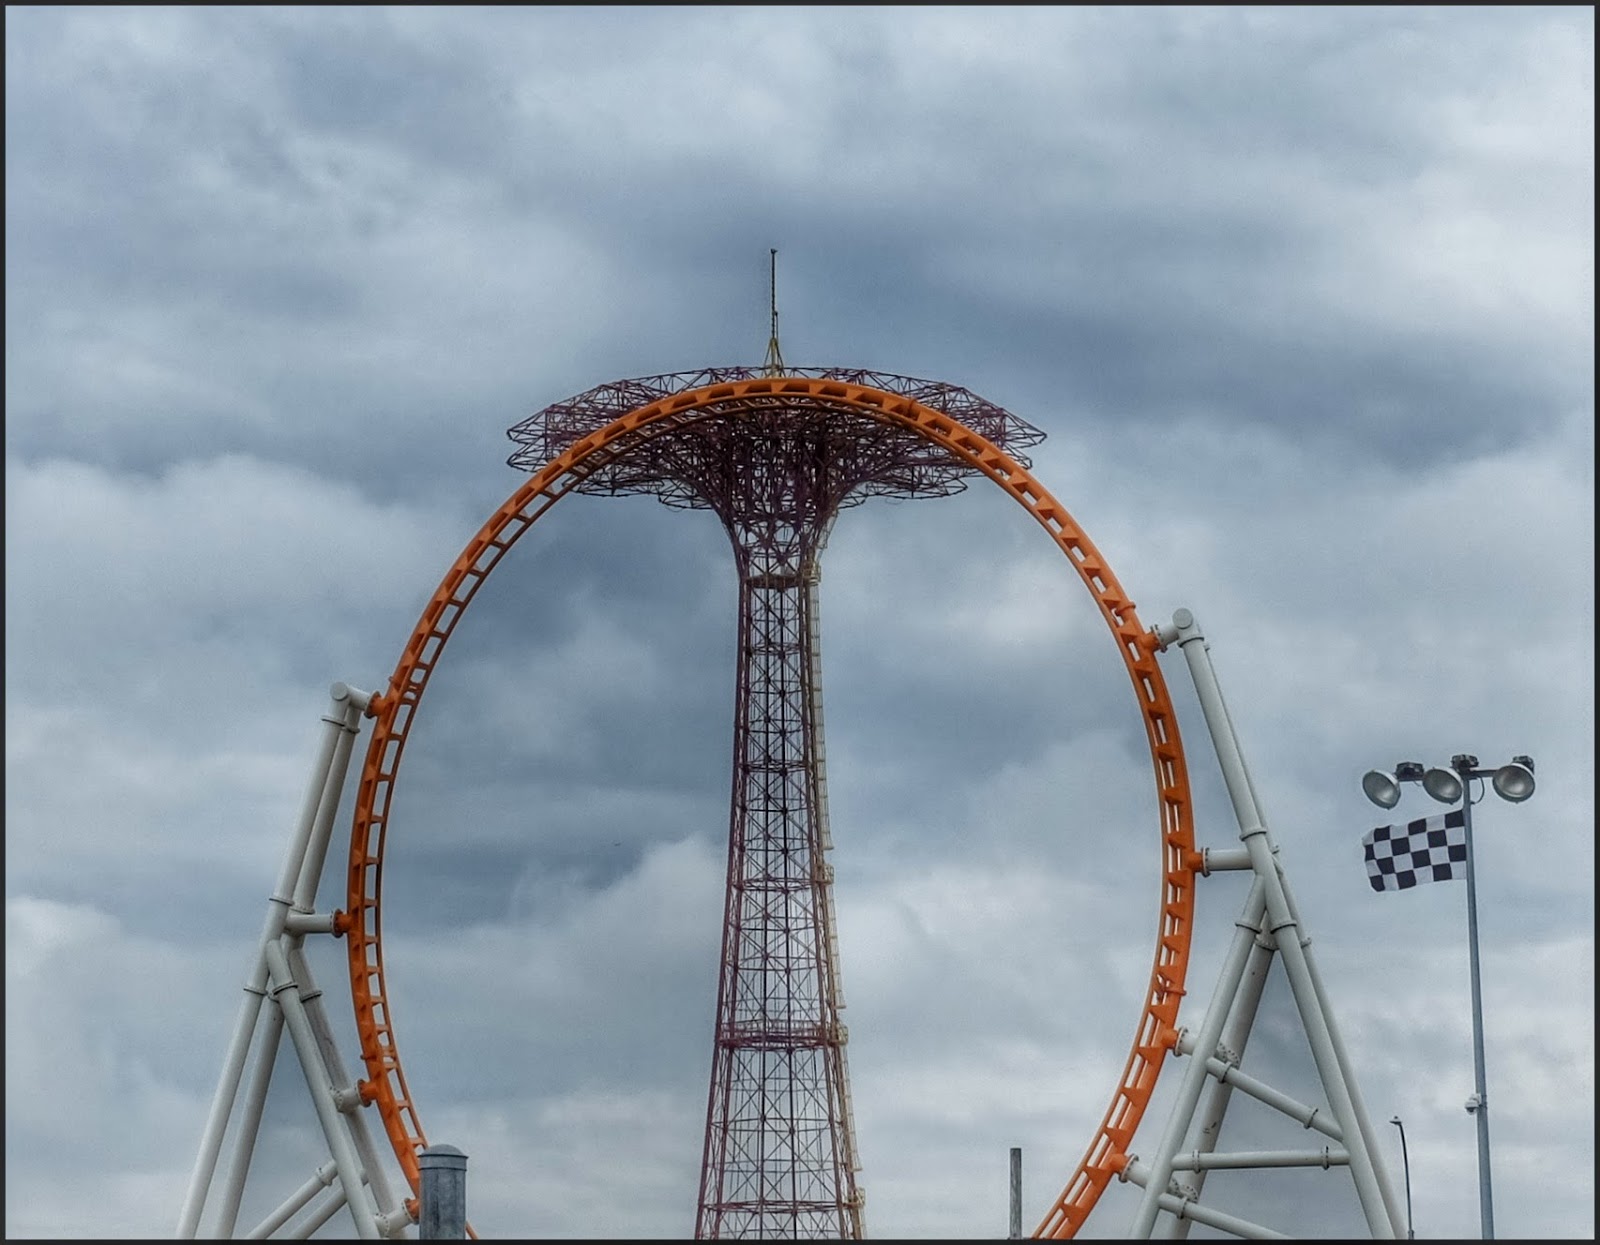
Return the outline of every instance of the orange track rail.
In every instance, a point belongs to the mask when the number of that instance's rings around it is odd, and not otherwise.
[[[720,405],[749,398],[794,396],[914,430],[983,474],[1027,509],[1063,551],[1093,596],[1129,673],[1147,734],[1159,804],[1163,895],[1151,978],[1129,1057],[1112,1101],[1080,1165],[1033,1235],[1060,1238],[1074,1236],[1110,1180],[1127,1162],[1127,1148],[1147,1106],[1166,1054],[1175,1041],[1177,1011],[1183,995],[1192,935],[1195,871],[1192,807],[1186,765],[1173,706],[1156,660],[1157,641],[1145,629],[1107,563],[1062,505],[1016,460],[955,419],[900,395],[831,379],[778,376],[702,386],[639,408],[577,442],[527,479],[485,523],[452,565],[417,622],[385,692],[368,707],[374,724],[358,789],[349,856],[346,929],[352,995],[366,1077],[360,1087],[363,1099],[376,1105],[397,1158],[415,1193],[419,1184],[418,1154],[427,1144],[399,1062],[385,982],[381,938],[381,883],[387,829],[402,752],[417,708],[445,644],[476,592],[507,551],[548,509],[595,471],[641,443],[690,421],[713,416]]]

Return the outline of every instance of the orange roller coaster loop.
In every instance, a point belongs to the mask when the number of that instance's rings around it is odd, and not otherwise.
[[[1144,722],[1159,802],[1162,897],[1153,967],[1130,1054],[1110,1105],[1080,1164],[1033,1235],[1061,1239],[1075,1235],[1110,1180],[1127,1163],[1127,1150],[1176,1035],[1176,1020],[1189,964],[1195,885],[1194,827],[1188,775],[1173,705],[1155,657],[1156,645],[1103,557],[1065,509],[1016,459],[952,417],[898,394],[824,377],[774,376],[703,385],[640,407],[576,442],[532,475],[490,516],[451,566],[416,623],[387,687],[368,707],[374,722],[356,798],[347,877],[349,975],[366,1079],[361,1085],[362,1098],[376,1105],[395,1154],[414,1192],[419,1188],[418,1155],[427,1143],[400,1064],[385,985],[381,933],[381,881],[388,822],[401,758],[413,718],[445,644],[476,592],[506,552],[549,508],[594,472],[646,441],[745,398],[793,396],[912,430],[997,484],[1032,515],[1066,556],[1093,597],[1117,644]]]

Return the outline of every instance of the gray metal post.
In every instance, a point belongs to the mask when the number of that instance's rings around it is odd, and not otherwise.
[[[1399,1131],[1402,1152],[1405,1186],[1407,1218],[1407,1239],[1415,1239],[1412,1212],[1412,1202],[1408,1152],[1403,1124],[1400,1117],[1396,1115],[1390,1121]]]
[[[1491,1186],[1489,1129],[1483,1033],[1482,1002],[1471,807],[1472,803],[1471,790],[1472,773],[1469,767],[1462,771],[1463,785],[1462,805],[1466,856],[1466,876],[1474,1050],[1475,1096],[1477,1105],[1473,1111],[1477,1127],[1481,1233],[1482,1239],[1494,1239],[1493,1210]]]
[[[281,944],[275,941],[266,946],[266,956],[272,980],[272,990],[298,1055],[305,1081],[337,1171],[358,1236],[364,1239],[378,1239],[380,1234],[373,1208],[367,1196],[363,1168],[346,1121],[335,1102],[336,1087],[331,1084],[327,1068],[321,1059],[316,1037],[306,1012],[299,983],[293,977]]]
[[[346,721],[345,709],[353,690],[338,681],[330,689],[332,711],[321,717],[324,725],[308,785],[275,892],[271,895],[255,958],[244,987],[245,992],[203,1134],[196,1163],[182,1209],[176,1235],[180,1238],[194,1238],[218,1162],[229,1118],[233,1110],[266,992],[268,974],[264,948],[281,936],[297,882],[303,870],[318,810],[326,797],[327,780]]]
[[[457,1240],[466,1238],[466,1179],[467,1157],[459,1148],[448,1145],[436,1145],[423,1149],[419,1155],[420,1187],[418,1234],[421,1240]]]
[[[1010,1152],[1010,1215],[1008,1239],[1021,1239],[1022,1235],[1021,1221],[1022,1179],[1022,1151],[1020,1147],[1011,1147]]]

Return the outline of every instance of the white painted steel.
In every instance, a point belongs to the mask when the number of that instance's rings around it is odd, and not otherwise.
[[[1236,1216],[1231,1215],[1170,1194],[1164,1194],[1159,1199],[1163,1209],[1182,1220],[1191,1220],[1246,1239],[1297,1239],[1290,1234],[1282,1233]]]
[[[297,907],[286,912],[283,921],[284,934],[301,933],[309,923],[315,929],[315,915],[301,909],[309,874],[312,897],[331,834],[332,823],[344,782],[360,712],[350,702],[347,686],[335,683],[330,694],[334,713],[323,716],[323,722],[340,726],[308,837],[292,887]],[[258,1017],[259,1036],[253,1070],[236,1130],[234,1156],[226,1172],[221,1193],[216,1228],[221,1237],[233,1236],[281,1039],[283,1023],[280,1011],[270,1008],[264,1022]],[[333,917],[328,913],[324,932],[332,933]]]
[[[263,1017],[258,1020],[259,1035],[251,1073],[236,1125],[233,1156],[224,1173],[219,1196],[214,1235],[221,1238],[231,1238],[236,1230],[237,1219],[263,1116],[270,1082],[274,1069],[283,1027],[282,1013],[276,1003],[269,999]]]
[[[221,1181],[216,1228],[221,1236],[233,1235],[283,1031],[287,1026],[332,1157],[331,1162],[250,1234],[264,1237],[281,1228],[337,1174],[338,1182],[326,1202],[295,1228],[294,1236],[310,1236],[343,1206],[349,1206],[360,1237],[404,1236],[411,1219],[403,1201],[394,1196],[361,1108],[359,1093],[345,1071],[322,1001],[301,946],[307,933],[333,934],[336,915],[316,913],[314,905],[355,740],[372,694],[335,682],[303,803],[268,911],[196,1165],[180,1220],[179,1236],[194,1236],[217,1177],[217,1163],[229,1120],[237,1109],[234,1155]],[[238,1088],[248,1066],[251,1074],[241,1107]],[[271,985],[271,1004],[262,1015]]]
[[[326,727],[338,728],[307,834],[299,844],[299,863],[288,886],[280,885],[279,894],[292,893],[293,907],[284,913],[278,937],[295,934],[309,921],[315,924],[314,901],[361,718],[361,708],[371,697],[336,682],[330,690],[330,712],[321,718]],[[281,1041],[283,1021],[276,1009],[270,1009],[263,1023],[258,1012],[255,1063],[236,1130],[234,1156],[224,1176],[215,1231],[224,1238],[233,1234]],[[328,914],[326,932],[332,933],[332,914]],[[291,945],[299,946],[299,938],[290,937]],[[286,861],[284,878],[291,872]]]
[[[351,688],[336,682],[330,690],[333,713],[325,716],[312,771],[276,889],[269,901],[267,914],[244,988],[245,992],[225,1056],[222,1074],[209,1112],[196,1163],[181,1211],[176,1235],[180,1238],[194,1238],[215,1171],[229,1119],[233,1109],[267,986],[266,947],[281,935],[292,896],[302,869],[318,811],[325,797],[327,778],[344,725],[344,707],[351,697]]]
[[[1160,1208],[1159,1197],[1170,1183],[1173,1159],[1182,1145],[1206,1080],[1207,1070],[1203,1061],[1195,1058],[1185,1068],[1183,1078],[1155,1157],[1148,1167],[1152,1174],[1129,1234],[1137,1238],[1150,1238]],[[1265,911],[1265,898],[1263,882],[1258,876],[1252,885],[1217,982],[1210,1005],[1194,1042],[1198,1051],[1216,1050],[1230,1007],[1238,990]]]
[[[266,956],[273,983],[272,992],[280,1007],[296,1050],[311,1098],[337,1170],[358,1236],[364,1239],[379,1239],[374,1210],[367,1198],[361,1165],[343,1117],[333,1102],[334,1085],[323,1062],[316,1038],[302,1002],[299,986],[290,971],[287,959],[280,944],[274,942],[267,945]]]
[[[349,1113],[358,1109],[362,1104],[359,1083],[352,1082],[335,1089],[334,1094],[335,1106],[343,1113]]]
[[[1317,1002],[1328,1027],[1328,1031],[1350,1098],[1355,1107],[1355,1118],[1360,1126],[1368,1155],[1379,1154],[1378,1142],[1362,1099],[1362,1092],[1355,1076],[1333,1009],[1328,1004],[1328,995],[1322,983],[1322,971],[1317,966],[1317,961],[1307,952],[1306,963],[1317,997]],[[1213,670],[1210,680],[1216,690],[1216,704],[1227,727],[1227,734],[1234,743],[1234,756],[1237,761],[1238,771],[1243,777],[1246,791],[1250,792],[1250,802],[1262,826],[1266,826],[1266,818],[1261,814],[1262,804],[1243,751],[1238,745],[1238,732],[1234,727],[1234,721]],[[1299,906],[1294,901],[1294,892],[1281,861],[1277,861],[1277,846],[1274,842],[1272,853],[1277,864],[1278,878],[1295,927],[1302,933],[1301,946],[1310,947],[1310,937],[1303,934],[1306,927],[1299,914]],[[1374,1170],[1391,1222],[1399,1234],[1400,1212],[1394,1190],[1389,1184],[1389,1171],[1374,1161]],[[1198,636],[1193,614],[1184,609],[1173,614],[1173,621],[1180,633],[1185,625],[1193,628]],[[1205,659],[1206,670],[1210,671],[1211,662],[1210,653],[1211,647],[1200,634],[1201,649],[1199,657]],[[1243,1037],[1237,1043],[1229,1042],[1230,1047],[1243,1054]],[[1186,624],[1179,624],[1179,613],[1187,618]],[[1185,657],[1193,659],[1186,647]]]
[[[285,933],[302,936],[315,933],[332,934],[334,927],[335,913],[318,913],[291,911],[287,916],[285,922]]]
[[[1343,1130],[1328,1110],[1303,1103],[1244,1073],[1237,1067],[1214,1056],[1206,1060],[1207,1071],[1214,1078],[1278,1111],[1306,1128],[1320,1132],[1334,1140],[1343,1140]],[[1179,1041],[1179,1052],[1185,1054],[1192,1053],[1193,1041],[1186,1038]]]
[[[1179,643],[1187,662],[1240,829],[1240,836],[1251,855],[1257,879],[1264,884],[1268,932],[1274,937],[1322,1084],[1342,1128],[1351,1159],[1350,1168],[1364,1215],[1374,1238],[1393,1239],[1403,1231],[1388,1183],[1374,1162],[1368,1140],[1371,1129],[1351,1089],[1353,1083],[1331,1030],[1332,1020],[1310,965],[1311,956],[1285,891],[1274,848],[1259,805],[1209,655],[1208,645],[1190,610],[1180,609],[1173,614],[1173,627],[1156,633],[1165,642],[1169,634]],[[1153,1220],[1142,1205],[1136,1235],[1147,1235]]]
[[[1295,1239],[1288,1235],[1247,1220],[1202,1205],[1193,1200],[1168,1192],[1158,1192],[1156,1200],[1160,1209],[1178,1218],[1191,1220],[1246,1239]],[[1148,1190],[1152,1174],[1148,1166],[1135,1159],[1128,1163],[1121,1174],[1123,1179]]]
[[[305,862],[298,877],[293,899],[295,912],[308,915],[315,912],[316,892],[321,879],[332,835],[332,829],[344,788],[354,742],[360,731],[361,711],[350,697],[350,689],[345,687],[345,697],[337,713],[341,731],[318,808],[313,832],[308,841]]]
[[[1362,1134],[1364,1147],[1373,1164],[1375,1178],[1381,1191],[1396,1237],[1403,1235],[1405,1220],[1398,1191],[1394,1187],[1387,1167],[1376,1160],[1382,1152],[1371,1119],[1366,1110],[1357,1079],[1327,994],[1317,962],[1307,951],[1306,961],[1319,1007],[1326,1018],[1329,1035],[1340,1066],[1344,1071],[1345,1083],[1355,1111],[1355,1119]],[[1286,901],[1297,926],[1303,929],[1295,896],[1286,874],[1280,866],[1279,872]]]
[[[1243,848],[1208,848],[1201,849],[1201,873],[1208,876],[1211,872],[1226,871],[1241,871],[1253,868],[1249,852]]]
[[[345,731],[330,774],[326,794],[308,853],[308,861],[296,890],[296,913],[311,918],[354,743],[360,728],[361,714],[371,695],[351,691],[344,722]],[[340,1089],[335,1089],[335,1106],[345,1117],[379,1213],[380,1232],[391,1236],[399,1229],[385,1224],[407,1224],[411,1221],[401,1201],[394,1196],[363,1112],[351,1109],[360,1105],[359,1090],[351,1104]],[[342,1060],[327,1017],[320,989],[301,995],[332,1087],[354,1086]],[[300,938],[287,940],[286,954],[298,982],[312,984],[311,970],[304,957]]]
[[[380,1235],[390,1239],[405,1239],[408,1229],[414,1221],[407,1210],[403,1206],[399,1209],[376,1217],[376,1222]]]
[[[286,1223],[324,1189],[333,1186],[336,1174],[336,1166],[329,1159],[294,1194],[246,1235],[244,1239],[266,1239]],[[343,1195],[341,1189],[340,1196],[342,1202]]]
[[[1271,940],[1258,932],[1254,938],[1244,974],[1222,1034],[1221,1045],[1229,1054],[1229,1061],[1214,1055],[1217,1062],[1233,1067],[1242,1060],[1258,1008],[1274,949]],[[1232,1092],[1232,1086],[1227,1079],[1213,1076],[1198,1107],[1200,1125],[1195,1153],[1207,1154],[1215,1150]],[[1186,1239],[1191,1220],[1169,1216],[1157,1225],[1154,1235],[1167,1239]],[[1199,1167],[1189,1182],[1196,1200],[1202,1195],[1206,1178],[1205,1167]],[[1199,1060],[1206,1064],[1209,1073],[1210,1060]],[[1242,849],[1231,849],[1246,856]]]
[[[339,1053],[319,989],[307,997],[302,993],[306,1014],[316,1039],[331,1089],[330,1094],[335,1110],[344,1118],[377,1209],[380,1235],[393,1237],[412,1221],[402,1201],[395,1197],[384,1170],[383,1158],[373,1140],[359,1095]],[[301,983],[312,983],[311,971],[301,947],[293,946],[287,951],[290,970]]]
[[[1173,1164],[1175,1170],[1192,1172],[1199,1176],[1210,1170],[1222,1170],[1291,1167],[1327,1167],[1348,1165],[1349,1159],[1348,1150],[1325,1147],[1319,1150],[1283,1151],[1192,1152],[1178,1155]]]
[[[325,1195],[321,1204],[298,1226],[291,1239],[308,1239],[348,1204],[342,1190],[336,1185]]]

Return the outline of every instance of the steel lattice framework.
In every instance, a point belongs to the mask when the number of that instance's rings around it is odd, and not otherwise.
[[[974,469],[909,429],[872,420],[820,392],[750,392],[612,460],[577,486],[590,493],[653,492],[670,504],[711,509],[721,518],[734,548],[739,587],[734,751],[725,912],[713,1056],[696,1230],[697,1237],[859,1238],[864,1232],[850,1102],[833,904],[822,723],[817,583],[823,546],[838,510],[873,496],[941,496],[963,488]],[[684,392],[762,375],[752,369],[728,368],[613,382],[547,408],[509,431],[521,446],[510,464],[534,470],[629,412]],[[790,374],[828,375],[908,397],[957,417],[1013,453],[1042,439],[1040,431],[955,386],[877,373],[785,369]]]

